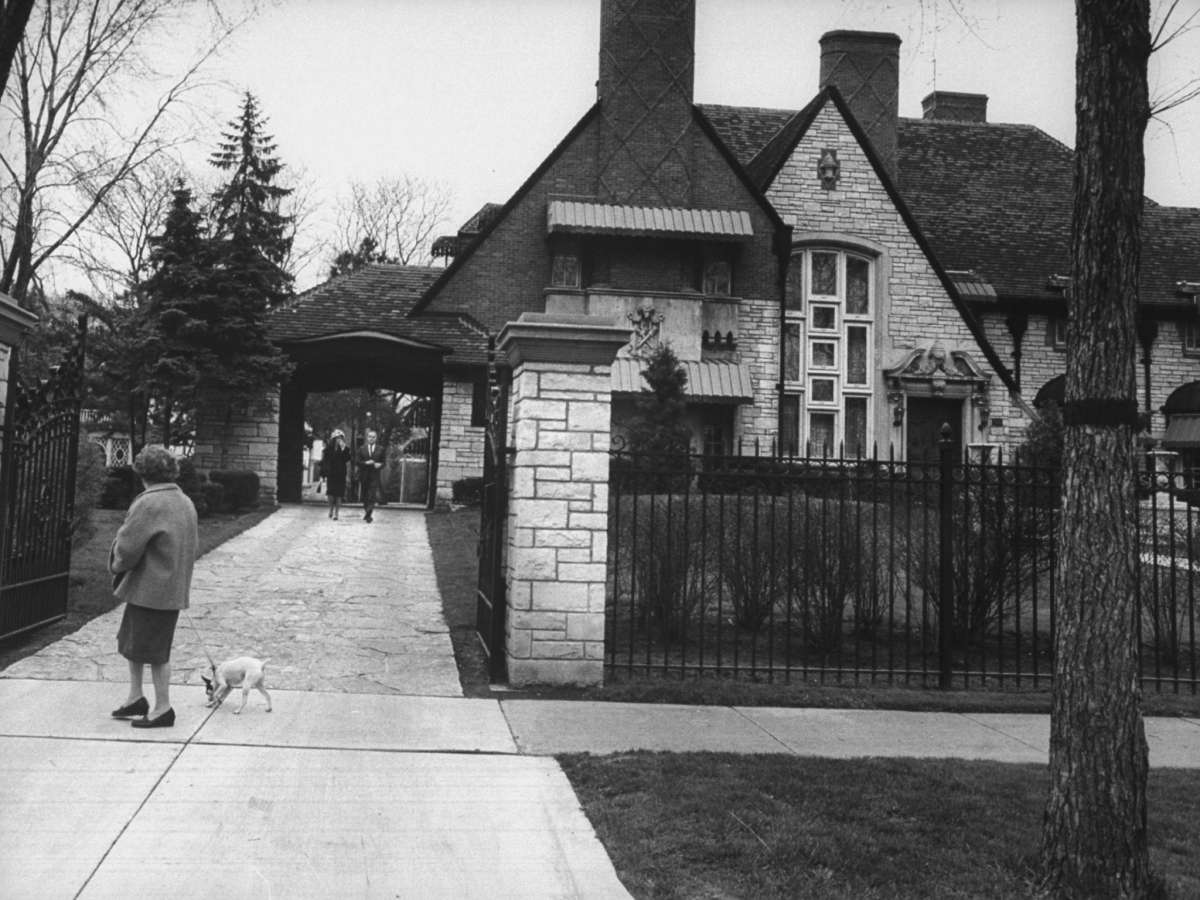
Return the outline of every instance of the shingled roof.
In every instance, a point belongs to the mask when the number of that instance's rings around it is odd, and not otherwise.
[[[1068,273],[1073,183],[1073,151],[1038,128],[1027,125],[902,118],[898,121],[898,188],[941,264],[948,270],[971,270],[993,287],[999,299],[1057,299],[1061,295],[1047,288],[1048,276]],[[1179,304],[1175,284],[1200,277],[1200,210],[1162,207],[1147,199],[1143,243],[1141,301],[1150,304]],[[761,188],[777,173],[779,149],[794,146],[795,135],[782,133],[807,126],[809,117],[788,110],[702,105],[701,110],[738,160],[746,166]]]
[[[420,297],[444,270],[438,268],[373,263],[347,275],[334,278],[298,295],[288,303],[269,312],[267,319],[268,335],[279,344],[366,330],[416,341],[451,352],[455,363],[478,363],[484,360],[485,353],[482,332],[463,315],[435,314],[409,316]]]

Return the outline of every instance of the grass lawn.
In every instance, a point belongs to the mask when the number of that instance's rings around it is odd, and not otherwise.
[[[850,761],[779,756],[639,753],[604,757],[569,755],[559,759],[626,887],[638,900],[726,898],[839,900],[845,898],[1022,898],[1030,896],[1048,780],[1045,767],[962,761],[873,759]],[[1150,774],[1148,806],[1152,866],[1172,897],[1200,897],[1200,814],[1200,771],[1156,770]]]
[[[896,709],[917,711],[1050,713],[1050,691],[992,692],[973,690],[944,691],[877,685],[826,686],[794,681],[789,684],[727,678],[680,678],[676,675],[662,676],[617,676],[596,689],[544,688],[504,691],[503,696],[709,705]],[[427,514],[426,520],[443,607],[457,659],[462,687],[466,696],[490,696],[486,660],[474,631],[479,510],[471,508],[452,511],[440,510]],[[1200,715],[1200,695],[1146,691],[1143,708],[1147,715]]]
[[[0,643],[0,670],[77,630],[93,618],[109,611],[119,605],[112,593],[110,576],[107,571],[108,557],[112,541],[126,514],[118,510],[95,510],[92,517],[90,537],[73,549],[67,615],[62,620],[31,632],[15,636]],[[272,507],[238,513],[213,515],[199,520],[199,539],[201,555],[261,521],[273,512]]]

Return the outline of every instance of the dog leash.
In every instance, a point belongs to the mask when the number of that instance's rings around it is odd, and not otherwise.
[[[216,667],[213,658],[208,650],[202,635],[191,616],[187,608],[185,608],[184,612],[192,626],[212,668],[215,672]]]

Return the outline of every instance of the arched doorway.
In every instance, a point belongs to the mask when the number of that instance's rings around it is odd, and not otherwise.
[[[305,478],[304,455],[307,440],[305,412],[308,395],[356,389],[366,392],[393,392],[423,404],[429,431],[424,437],[426,487],[421,503],[433,505],[438,437],[437,431],[441,416],[444,348],[375,331],[363,330],[280,342],[295,368],[289,381],[281,388],[279,418],[278,493],[279,502],[301,502]],[[413,500],[412,485],[405,485],[403,499]],[[406,476],[403,460],[397,460],[401,479]],[[367,422],[354,422],[356,432]],[[351,434],[351,449],[356,434]]]

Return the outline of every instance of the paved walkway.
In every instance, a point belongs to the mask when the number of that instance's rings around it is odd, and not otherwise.
[[[354,517],[331,523],[318,507],[288,507],[201,559],[192,616],[215,655],[265,654],[275,711],[268,715],[258,694],[239,717],[230,701],[216,711],[207,709],[197,670],[207,665],[194,631],[183,621],[176,647],[175,728],[143,731],[107,717],[124,696],[125,664],[113,651],[119,611],[0,673],[0,897],[9,898],[330,898],[628,898],[552,753],[701,750],[847,757],[898,756],[982,758],[1021,763],[1046,762],[1048,717],[678,706],[461,698],[438,598],[421,513],[382,509],[371,526]],[[1200,719],[1147,719],[1152,766],[1200,767]]]

